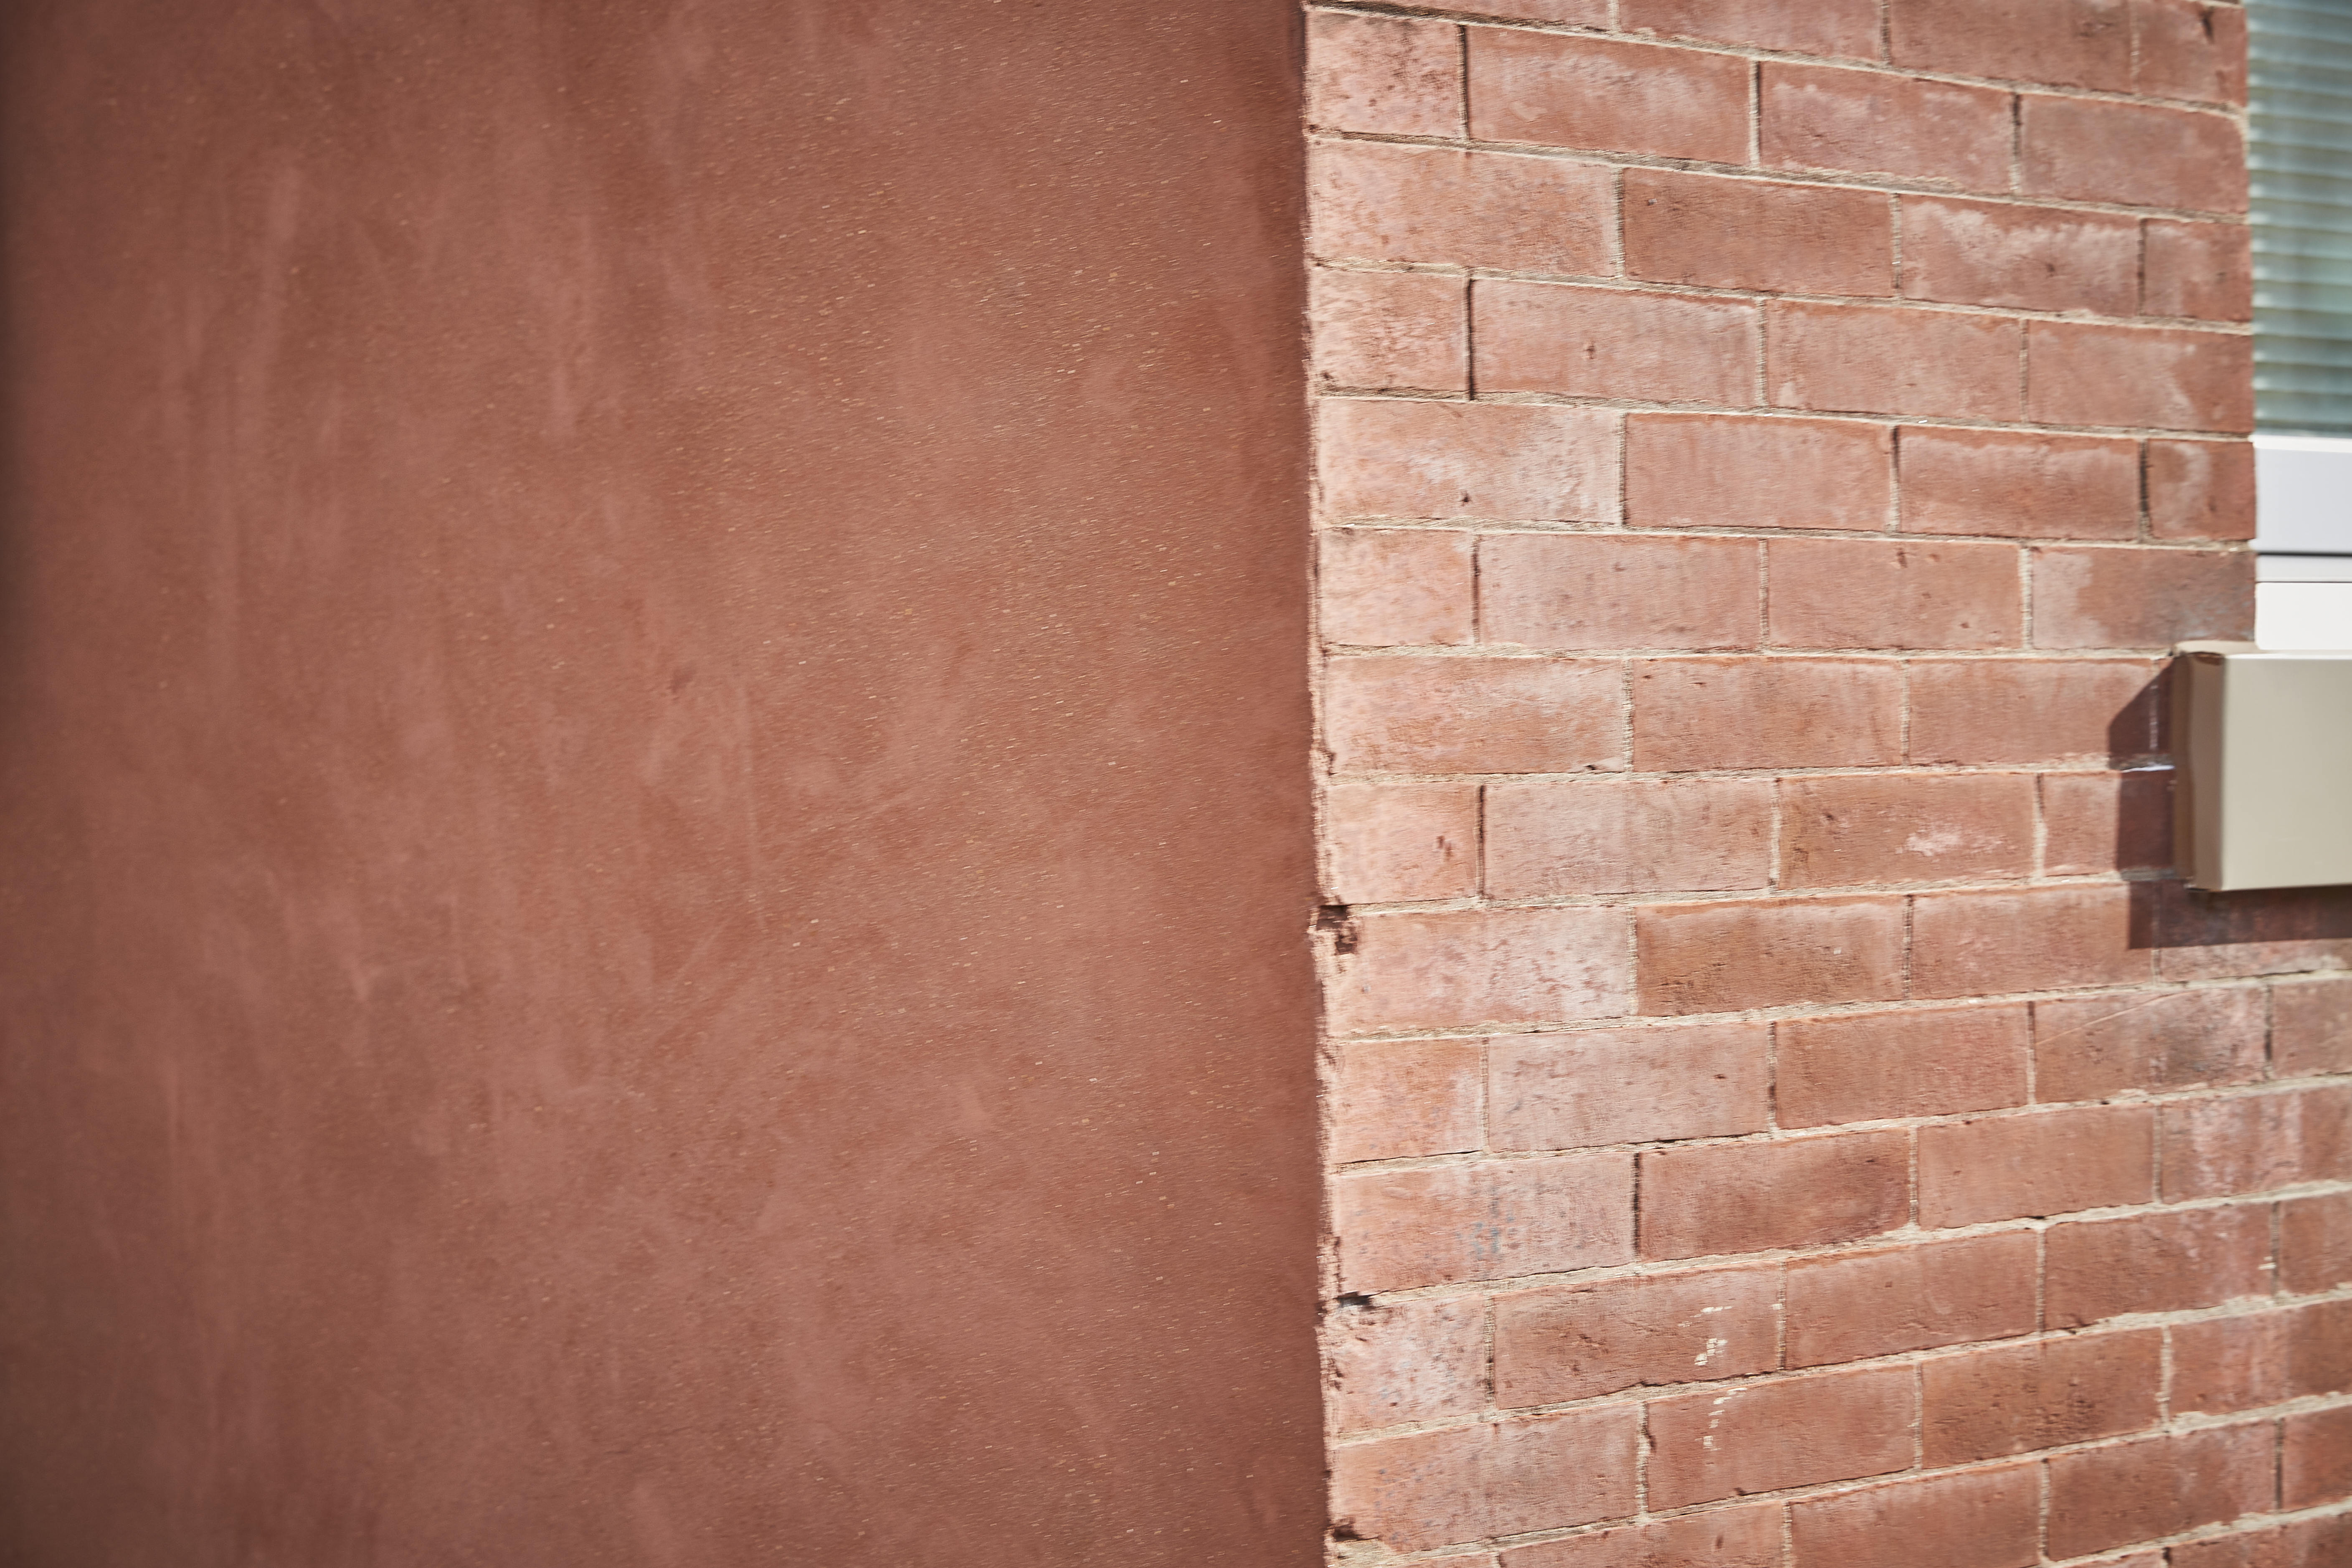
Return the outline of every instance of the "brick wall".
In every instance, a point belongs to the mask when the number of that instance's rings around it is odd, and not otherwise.
[[[1852,1568],[2093,1562],[2151,1568],[2318,1568],[2352,1553],[2352,906],[2333,894],[2202,897],[2171,873],[2162,673],[2173,642],[2250,634],[2252,601],[2242,12],[2173,0],[1492,0],[1470,15],[1309,11],[1331,1231],[1326,1323],[1337,1561],[1412,1554],[1460,1568]]]

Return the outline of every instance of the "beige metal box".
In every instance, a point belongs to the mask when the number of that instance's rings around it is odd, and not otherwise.
[[[2182,644],[2174,672],[2177,834],[2187,881],[2198,888],[2219,890],[2352,884],[2352,652],[2262,651],[2250,643]]]

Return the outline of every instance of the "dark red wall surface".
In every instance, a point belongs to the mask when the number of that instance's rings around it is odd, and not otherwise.
[[[5,470],[0,470],[0,1562],[47,1568],[486,1564],[1308,1564],[1318,1560],[1320,1457],[1311,1341],[1315,1220],[1295,26],[1284,0],[14,0],[0,24]]]

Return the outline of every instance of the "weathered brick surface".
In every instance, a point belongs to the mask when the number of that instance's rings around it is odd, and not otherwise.
[[[2165,667],[2175,643],[2248,630],[2252,490],[2242,8],[2200,0],[1474,0],[1465,6],[1309,7],[1310,384],[1316,394],[1325,970],[1332,1243],[1326,1325],[1339,1561],[1407,1551],[1444,1568],[2336,1568],[2352,1546],[2352,897],[2328,891],[2202,895],[2177,879]]]

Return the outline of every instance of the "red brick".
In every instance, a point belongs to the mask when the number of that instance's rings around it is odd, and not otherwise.
[[[2273,991],[2273,1053],[2277,1076],[2289,1077],[2352,1072],[2352,983],[2339,978],[2277,984]]]
[[[1766,1025],[1736,1023],[1591,1031],[1553,1036],[1513,1036],[1492,1043],[1490,1144],[1503,1150],[1569,1149],[1624,1142],[1725,1136],[1762,1131],[1767,1126],[1769,1089]]]
[[[2269,1293],[2270,1215],[2258,1205],[2184,1211],[2053,1226],[2045,1236],[2044,1320],[2052,1329],[2074,1328],[2127,1313],[2184,1310]]]
[[[1330,1108],[1329,1158],[1338,1163],[1473,1151],[1481,1145],[1480,1115],[1485,1064],[1480,1041],[1449,1039],[1345,1043],[1336,1047]]]
[[[1452,9],[1476,16],[1605,27],[1610,24],[1608,0],[1476,0]]]
[[[1633,666],[1633,763],[1643,771],[1780,767],[1882,766],[1900,760],[1902,669],[1892,663],[1809,658],[1643,660]]]
[[[1512,520],[1614,521],[1619,510],[1618,416],[1607,409],[1382,399],[1328,398],[1318,404],[1318,474],[1324,510],[1334,517],[1385,516],[1432,519],[1471,517]]]
[[[1774,647],[1804,648],[1980,648],[2018,647],[2023,639],[2022,595],[2017,550],[2006,545],[1905,541],[1780,539],[1768,543],[1767,642]]]
[[[1600,276],[1612,273],[1611,239],[1615,213],[1612,178],[1606,167],[1541,157],[1355,142],[1310,144],[1310,251],[1317,257],[1465,265],[1553,274]]]
[[[1620,0],[1620,25],[1624,30],[1655,34],[1668,37],[1733,43],[1796,53],[1875,60],[1879,52],[1879,23],[1876,0],[1813,0],[1795,7],[1780,0]]]
[[[1339,1175],[1330,1185],[1341,1289],[1349,1293],[1373,1293],[1464,1280],[1496,1279],[1622,1263],[1633,1258],[1632,1156],[1604,1152],[1433,1169],[1370,1171]]]
[[[2280,1205],[2279,1280],[2282,1288],[2291,1293],[2316,1293],[2335,1290],[2352,1281],[2352,1193],[2293,1199]]]
[[[2337,1514],[2284,1526],[2178,1543],[2172,1548],[2169,1559],[2172,1568],[2339,1568],[2352,1561],[2352,1514]],[[2116,1564],[2114,1568],[2135,1568],[2134,1564]]]
[[[2150,978],[2150,952],[2133,943],[2130,889],[2113,885],[2023,889],[2013,892],[1962,892],[1923,894],[1914,903],[1912,967],[1913,994],[1925,998],[2120,984]]]
[[[1760,125],[1762,162],[1770,166],[1877,174],[1951,184],[1962,189],[1998,192],[2010,187],[2011,95],[2003,91],[1863,71],[1767,61],[1761,67]]]
[[[1768,396],[1775,405],[1825,411],[1870,412],[2007,420],[2020,417],[2021,323],[1991,316],[1879,307],[1774,302],[1768,307]]]
[[[2284,1423],[2282,1504],[2288,1510],[2322,1506],[2352,1497],[2352,1406],[2291,1416]],[[2352,1550],[2352,1539],[2343,1544]]]
[[[2046,1102],[2098,1100],[2132,1090],[2150,1091],[2253,1081],[2265,1072],[2266,1001],[2258,986],[2039,1001],[2033,1005],[2037,1099]]]
[[[1473,537],[1465,532],[1420,529],[1375,531],[1342,529],[1319,535],[1318,585],[1318,629],[1326,643],[1345,646],[1450,645],[1469,643],[1475,639]]]
[[[2303,1307],[2287,1313],[2287,1397],[2305,1397],[2352,1393],[2352,1300],[2339,1299]]]
[[[2119,870],[2164,868],[2172,865],[2172,771],[2158,769],[2122,773],[2044,774],[2041,782],[2045,837],[2044,871],[2051,875],[2102,874]]]
[[[1535,1024],[1616,1016],[1627,1011],[1625,913],[1605,908],[1549,908],[1370,916],[1349,921],[1353,949],[1340,957],[1325,993],[1331,1026],[1338,1032],[1467,1028],[1485,1024]]]
[[[1326,1338],[1330,1411],[1340,1430],[1360,1430],[1478,1413],[1484,1406],[1486,1352],[1486,1304],[1483,1299],[1443,1300],[1408,1300],[1339,1309],[1328,1317]]]
[[[2132,61],[2131,37],[2125,0],[1889,0],[1888,31],[1892,62],[1900,68],[2117,91],[2129,90]]]
[[[2028,323],[2028,418],[2050,423],[2243,431],[2252,426],[2251,339],[2247,336],[2190,331],[2038,321]]]
[[[1382,1542],[1396,1551],[1420,1551],[1458,1541],[1562,1527],[1630,1514],[1635,1505],[1634,1449],[1638,1436],[1638,1411],[1622,1407],[1417,1434],[1339,1446],[1331,1450],[1333,1521],[1352,1538]]]
[[[2011,1337],[2034,1331],[2036,1245],[2030,1234],[2012,1233],[1791,1262],[1786,1278],[1787,1358],[1791,1368],[1833,1363],[1952,1344]]]
[[[2290,1314],[2274,1312],[2181,1324],[2170,1331],[2173,1366],[2168,1404],[2173,1414],[2226,1414],[2273,1405],[2287,1399]]]
[[[2151,440],[2147,450],[2147,506],[2152,534],[2158,539],[2251,540],[2254,531],[2253,451],[2248,442]]]
[[[1903,1226],[1909,1215],[1908,1134],[1887,1131],[1651,1151],[1641,1155],[1639,1245],[1644,1258],[1673,1258],[1826,1245],[1877,1234]]]
[[[2137,310],[2141,243],[2138,221],[2125,216],[1978,202],[1912,196],[1903,200],[1903,293],[1909,298],[1946,302],[2129,316]]]
[[[1664,170],[1634,168],[1625,173],[1622,195],[1626,269],[1632,276],[1662,282],[1801,293],[1884,296],[1894,294],[1893,200],[1883,194],[1848,189],[1725,179]]]
[[[1626,420],[1626,518],[1634,527],[1711,527],[1884,530],[1888,524],[1892,483],[1890,427],[1863,422],[1667,414],[1633,414]]]
[[[1759,638],[1760,564],[1759,546],[1750,541],[1551,532],[1486,535],[1479,545],[1479,616],[1485,642],[1563,649],[1744,649],[1755,647]]]
[[[1591,1397],[1637,1385],[1677,1384],[1745,1376],[1777,1367],[1779,1269],[1767,1268],[1611,1280],[1580,1287],[1502,1295],[1495,1302],[1495,1383],[1496,1405],[1506,1407],[1545,1405]]]
[[[1564,784],[1497,784],[1489,786],[1486,805],[1486,889],[1492,896],[1511,899],[1590,893],[1761,889],[1770,877],[1771,788],[1766,781],[1596,779]]]
[[[2147,226],[2141,311],[2147,315],[2241,321],[2251,319],[2252,283],[2249,229],[2242,225],[2150,220]]]
[[[1903,922],[1900,899],[1823,899],[1646,905],[1634,911],[1642,1011],[1651,1015],[1722,1012],[1808,1002],[1834,1003],[1897,999],[1903,989]]]
[[[1899,434],[1902,528],[1911,533],[1980,533],[2015,536],[2131,539],[2137,534],[2140,503],[2140,460],[2137,442],[2111,438],[1905,426]]]
[[[1336,659],[1327,666],[1325,729],[1335,763],[1341,771],[1451,773],[1546,773],[1622,769],[1622,669],[1615,661],[1407,657]]]
[[[1745,406],[1752,403],[1759,347],[1757,313],[1748,303],[1555,284],[1480,280],[1472,290],[1475,374],[1481,393],[1530,392],[1662,401],[1696,401]]]
[[[1748,148],[1748,67],[1736,57],[1643,44],[1525,31],[1479,28],[1470,30],[1471,135],[1477,140],[1594,149],[1728,163],[1744,163]]]
[[[1338,271],[1318,268],[1310,274],[1312,303],[1311,331],[1318,385],[1382,390],[1398,388],[1462,392],[1467,384],[1466,284],[1458,277],[1396,271]]]
[[[2214,895],[2169,880],[2146,885],[2154,899],[2153,922],[2161,974],[2168,979],[2236,978],[2352,967],[2352,889],[2301,889]]]
[[[2246,205],[2246,165],[2239,128],[2221,114],[2027,94],[2021,100],[2020,140],[2022,188],[2025,195],[2220,212],[2243,212]]]
[[[2273,1505],[2273,1429],[2267,1423],[2197,1431],[2055,1457],[2050,1461],[2047,1549],[2051,1558],[2072,1557],[2165,1536],[2267,1510]]]
[[[1780,787],[1781,884],[1790,888],[2023,877],[2033,868],[2034,779],[2029,774],[1873,773],[1788,779]]]
[[[1972,661],[1959,662],[1922,661],[1910,666],[1910,761],[1925,763],[2002,763],[2145,755],[2154,749],[2153,665],[2147,661]]]
[[[2036,647],[2050,648],[2162,647],[2194,639],[2252,640],[2253,625],[2253,558],[2250,553],[2137,548],[2043,549],[2033,552],[2033,635]]]
[[[1777,1024],[1775,1099],[1781,1125],[1796,1127],[2000,1109],[2026,1102],[2030,1051],[2026,1010],[2021,1005],[2002,1006],[1948,1007],[1851,1014]]]
[[[2340,1180],[2352,1175],[2352,1087],[2332,1087],[2167,1106],[2163,1138],[2164,1191],[2168,1200],[2226,1195],[2268,1190],[2308,1181]]]
[[[2095,1108],[1929,1126],[1919,1131],[1919,1222],[1931,1229],[2148,1202],[2153,1195],[2154,1111],[2142,1108]]]
[[[1428,21],[1315,10],[1307,18],[1307,121],[1312,126],[1373,133],[1437,137],[1461,136],[1463,131],[1460,30],[1453,25]]]
[[[2247,35],[2243,5],[2204,4],[2197,0],[2130,0],[2137,55],[2135,90],[2143,95],[2236,104],[2246,99]]]
[[[1782,1568],[1781,1511],[1777,1503],[1720,1509],[1639,1525],[1625,1526],[1508,1551],[1502,1555],[1502,1568]]]
[[[1652,1451],[1647,1471],[1650,1507],[1666,1510],[1727,1497],[1889,1473],[1910,1466],[1916,1409],[1910,1368],[1830,1373],[1660,1399],[1648,1406]]]
[[[1345,904],[1391,902],[1460,898],[1476,891],[1478,835],[1478,787],[1468,784],[1405,784],[1339,783],[1328,787],[1324,801],[1324,834],[1329,855],[1325,891],[1330,901]]]
[[[1790,1509],[1798,1568],[1852,1568],[1864,1563],[1935,1564],[1935,1568],[2028,1568],[2039,1561],[2040,1485],[2034,1467],[2021,1467],[1910,1481],[1800,1502]]]
[[[2156,1424],[2161,1372],[2162,1334],[2153,1330],[1975,1350],[1928,1361],[1921,1365],[1924,1463],[1932,1468],[2137,1432]]]

